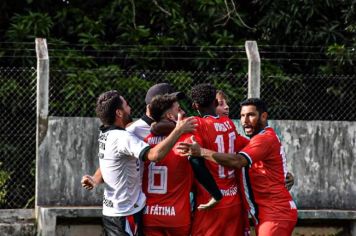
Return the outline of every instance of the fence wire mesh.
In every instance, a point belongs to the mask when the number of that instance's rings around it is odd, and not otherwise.
[[[273,76],[261,79],[261,98],[265,99],[269,107],[270,119],[307,120],[331,120],[356,121],[356,75],[290,75],[288,76]]]
[[[0,144],[0,208],[15,208],[34,207],[35,178],[36,122],[36,68],[0,68],[0,101],[1,111],[0,115],[1,119]]]
[[[189,98],[189,93],[192,86],[201,83],[211,83],[226,93],[230,99],[230,111],[233,117],[237,117],[238,113],[238,101],[242,100],[247,94],[247,76],[243,74],[235,74],[231,72],[203,72],[197,71],[193,72],[179,71],[174,72],[168,71],[130,71],[114,70],[111,68],[96,70],[78,70],[74,71],[58,70],[51,70],[50,89],[50,98],[49,113],[53,116],[95,116],[95,101],[99,94],[105,91],[113,89],[120,91],[128,102],[132,108],[132,117],[140,117],[145,111],[146,106],[144,101],[146,92],[151,86],[157,83],[164,82],[170,83],[178,91],[183,91]],[[191,109],[190,101],[188,99],[181,104],[185,110],[190,114],[194,114]]]

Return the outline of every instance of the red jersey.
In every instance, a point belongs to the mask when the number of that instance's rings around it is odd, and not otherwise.
[[[236,128],[232,120],[227,117],[223,117],[205,116],[204,118],[196,117],[198,124],[197,130],[195,134],[197,141],[202,147],[219,152],[226,153],[234,153],[242,149],[249,141],[249,140],[241,136],[237,133]],[[238,182],[236,177],[235,168],[224,167],[216,163],[209,161],[205,161],[206,165],[221,191],[223,195],[223,199],[213,208],[225,208],[233,205],[240,204],[241,200],[238,190]],[[198,205],[208,202],[211,197],[209,193],[199,184],[197,184],[197,190],[196,199]]]
[[[279,139],[274,130],[270,127],[266,127],[265,129],[251,139],[248,145],[239,152],[242,155],[246,157],[250,165],[242,169],[245,195],[250,208],[250,212],[254,217],[257,225],[259,221],[274,220],[297,220],[297,208],[290,194],[285,186],[285,178],[287,173],[286,162],[286,158],[283,147]]]
[[[179,155],[175,145],[173,148],[161,162],[152,162],[146,161],[144,168],[142,187],[147,198],[143,221],[145,226],[178,227],[189,225],[191,222],[190,193],[193,181],[193,172],[187,158]],[[155,136],[151,134],[144,139],[150,146],[154,146],[163,140],[166,136]],[[190,138],[191,134],[183,134],[178,141],[178,143]]]

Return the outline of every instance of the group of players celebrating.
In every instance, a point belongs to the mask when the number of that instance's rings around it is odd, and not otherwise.
[[[85,175],[82,179],[83,187],[90,189],[103,182],[105,183],[103,202],[103,228],[106,235],[187,236],[205,236],[250,235],[249,214],[253,222],[257,236],[278,236],[291,235],[297,220],[297,208],[286,186],[287,171],[285,154],[279,138],[267,122],[267,107],[263,100],[255,98],[248,99],[240,103],[241,111],[241,124],[248,139],[238,133],[232,120],[228,118],[229,109],[224,92],[216,90],[211,84],[200,84],[193,87],[190,94],[193,108],[200,116],[184,118],[185,114],[178,102],[186,96],[180,92],[175,92],[169,83],[159,83],[150,88],[146,95],[146,114],[136,121],[132,123],[131,109],[124,97],[114,90],[101,94],[97,100],[96,113],[102,123],[99,138],[99,161],[100,167],[93,176]]]

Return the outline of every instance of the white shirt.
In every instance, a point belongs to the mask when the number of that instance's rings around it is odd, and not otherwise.
[[[104,182],[106,183],[104,191],[103,208],[103,215],[108,216],[125,216],[134,214],[141,210],[145,205],[146,197],[142,191],[142,165],[140,159],[150,146],[131,133],[123,129],[115,129],[101,130],[99,137],[99,162]]]
[[[138,138],[142,140],[150,134],[150,128],[151,128],[144,120],[140,119],[138,119],[125,129],[129,132],[133,134],[138,137]]]
[[[134,122],[129,126],[126,129],[127,131],[132,133],[136,135],[139,139],[144,140],[150,133],[150,126],[153,121],[153,120],[146,115],[143,115],[142,118],[139,119]]]

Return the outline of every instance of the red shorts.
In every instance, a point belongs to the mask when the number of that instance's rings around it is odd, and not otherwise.
[[[266,221],[260,222],[260,223],[256,228],[256,232],[258,236],[291,236],[294,228],[296,224],[296,221],[280,220],[281,221],[275,220],[273,221]]]
[[[241,204],[237,204],[227,208],[219,208],[217,209],[213,208],[209,210],[204,211],[200,211],[196,210],[193,217],[192,236],[214,236],[237,235],[243,235],[244,230],[242,213]]]
[[[144,226],[143,231],[144,229],[144,234],[148,236],[189,236],[190,234],[190,225],[186,226],[180,227],[156,227]]]

